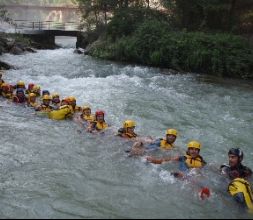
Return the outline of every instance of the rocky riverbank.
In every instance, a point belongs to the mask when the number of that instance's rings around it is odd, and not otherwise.
[[[15,55],[21,55],[27,52],[32,53],[36,53],[36,47],[34,47],[34,43],[30,41],[30,40],[19,35],[10,35],[2,33],[0,33],[0,55],[2,55],[4,53],[9,53]],[[2,61],[0,60],[0,69],[7,70],[15,67],[12,66],[12,65]]]

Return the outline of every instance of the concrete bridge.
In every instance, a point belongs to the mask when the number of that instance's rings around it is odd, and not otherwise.
[[[55,45],[55,37],[58,36],[63,36],[76,37],[78,42],[78,38],[81,37],[80,23],[74,22],[70,22],[62,23],[51,21],[41,21],[37,22],[32,21],[16,20],[15,22],[14,20],[15,33],[18,33],[30,38],[31,39],[36,42],[48,45]]]

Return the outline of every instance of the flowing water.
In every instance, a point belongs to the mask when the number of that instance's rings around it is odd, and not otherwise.
[[[106,111],[106,120],[113,126],[112,130],[104,135],[95,135],[84,133],[78,125],[71,121],[54,121],[35,115],[33,110],[12,104],[2,99],[0,101],[0,166],[0,218],[7,218],[253,218],[242,210],[227,196],[225,181],[219,176],[217,168],[228,160],[227,152],[230,147],[241,147],[245,154],[245,164],[253,169],[252,133],[253,129],[253,82],[220,79],[208,76],[189,74],[171,74],[166,70],[102,61],[86,56],[74,54],[72,47],[63,49],[38,51],[38,53],[15,56],[6,54],[0,58],[15,65],[19,69],[7,71],[4,77],[6,81],[13,83],[23,79],[26,83],[34,82],[53,92],[59,92],[62,97],[72,95],[78,97],[78,105],[91,104],[93,109],[102,109]],[[209,187],[212,191],[211,199],[203,201],[198,198],[199,184],[188,181],[180,181],[169,175],[169,171],[177,169],[177,165],[171,164],[162,166],[147,164],[144,158],[129,158],[124,151],[131,145],[114,136],[114,133],[126,119],[134,119],[137,123],[137,133],[145,136],[150,135],[155,138],[163,137],[167,128],[177,128],[180,134],[176,143],[180,151],[184,151],[189,140],[196,139],[203,143],[201,154],[209,164],[204,171],[204,176],[196,176],[197,181]]]

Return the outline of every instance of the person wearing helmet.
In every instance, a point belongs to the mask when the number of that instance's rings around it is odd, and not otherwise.
[[[243,162],[244,155],[241,149],[239,148],[231,148],[228,153],[229,163],[229,165],[222,165],[220,168],[221,174],[226,176],[230,178],[230,179],[241,178],[247,178],[252,176],[252,170],[249,168],[243,165],[242,164],[242,160]]]
[[[81,115],[76,116],[74,119],[75,122],[77,123],[82,127],[87,128],[87,126],[90,126],[90,123],[95,121],[95,117],[96,116],[92,115],[91,108],[89,105],[86,105],[82,107],[82,111]]]
[[[68,97],[69,104],[72,106],[75,113],[80,112],[82,112],[82,108],[79,106],[77,106],[76,102],[76,98],[73,96],[69,96],[71,97]]]
[[[91,107],[89,106],[83,106],[82,110],[82,114],[80,116],[81,119],[86,122],[91,122],[95,120],[95,118],[93,114],[92,116]]]
[[[153,157],[147,157],[147,161],[151,163],[160,164],[165,163],[163,162],[175,161],[179,162],[179,172],[177,172],[171,173],[176,177],[182,177],[184,176],[184,172],[190,170],[188,169],[197,168],[201,168],[205,166],[207,164],[206,163],[202,157],[200,156],[200,152],[201,146],[200,142],[196,141],[190,141],[187,146],[188,146],[188,148],[185,155],[183,156],[179,156],[172,158],[165,158],[157,159]]]
[[[147,148],[151,150],[159,149],[166,150],[170,150],[174,148],[174,144],[177,138],[178,133],[177,130],[173,129],[169,128],[171,129],[167,129],[166,134],[166,135],[165,139],[159,139],[154,142],[150,144],[149,144]]]
[[[130,139],[136,138],[138,136],[135,132],[136,122],[132,120],[127,120],[123,123],[123,127],[118,130],[118,136],[123,138]]]
[[[42,96],[48,95],[49,97],[50,95],[50,94],[49,90],[43,90],[42,92]]]
[[[239,148],[232,148],[228,151],[229,165],[222,165],[220,168],[221,175],[227,177],[231,181],[228,185],[227,190],[228,192],[232,197],[242,208],[246,208],[253,213],[253,192],[250,183],[246,180],[252,176],[252,170],[249,168],[241,164],[244,158],[244,156],[243,151]]]
[[[32,83],[31,83],[29,84],[28,85],[28,89],[26,90],[26,94],[30,95],[28,94],[32,93],[33,87],[36,85]]]
[[[3,74],[2,76],[2,72],[0,72],[0,90],[3,83],[5,83],[3,79],[2,78]]]
[[[20,81],[16,84],[15,89],[21,89],[26,90],[25,82],[21,81]]]
[[[47,113],[52,111],[53,109],[53,108],[50,104],[52,99],[51,96],[47,95],[44,95],[42,99],[42,104],[36,108],[35,109],[36,111],[47,112]]]
[[[61,105],[60,95],[57,93],[53,93],[52,96],[52,106],[53,106],[55,110],[59,109],[59,108]]]
[[[95,115],[95,121],[90,122],[90,124],[87,130],[88,132],[92,132],[91,133],[95,131],[99,132],[104,130],[108,128],[108,125],[105,121],[105,115],[104,111],[97,111]]]
[[[16,103],[22,104],[26,102],[27,102],[27,98],[26,98],[24,90],[20,88],[18,88],[16,92],[16,96],[13,97],[13,102]]]
[[[2,94],[2,84],[3,86],[5,82],[4,81],[2,78],[2,72],[0,72],[0,97]]]
[[[36,109],[39,105],[36,101],[37,97],[36,94],[32,93],[31,92],[28,96],[27,106],[30,107],[32,107]]]
[[[41,95],[41,87],[37,85],[35,85],[32,90],[32,93],[36,94],[37,97],[40,97]]]
[[[13,99],[13,93],[14,89],[12,85],[5,83],[3,84],[2,85],[2,96],[7,99]]]

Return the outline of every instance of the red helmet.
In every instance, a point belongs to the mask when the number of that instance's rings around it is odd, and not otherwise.
[[[28,86],[28,90],[31,91],[35,85],[36,84],[30,83]]]
[[[98,116],[102,116],[100,115],[105,116],[105,112],[100,110],[95,113],[96,118]]]

